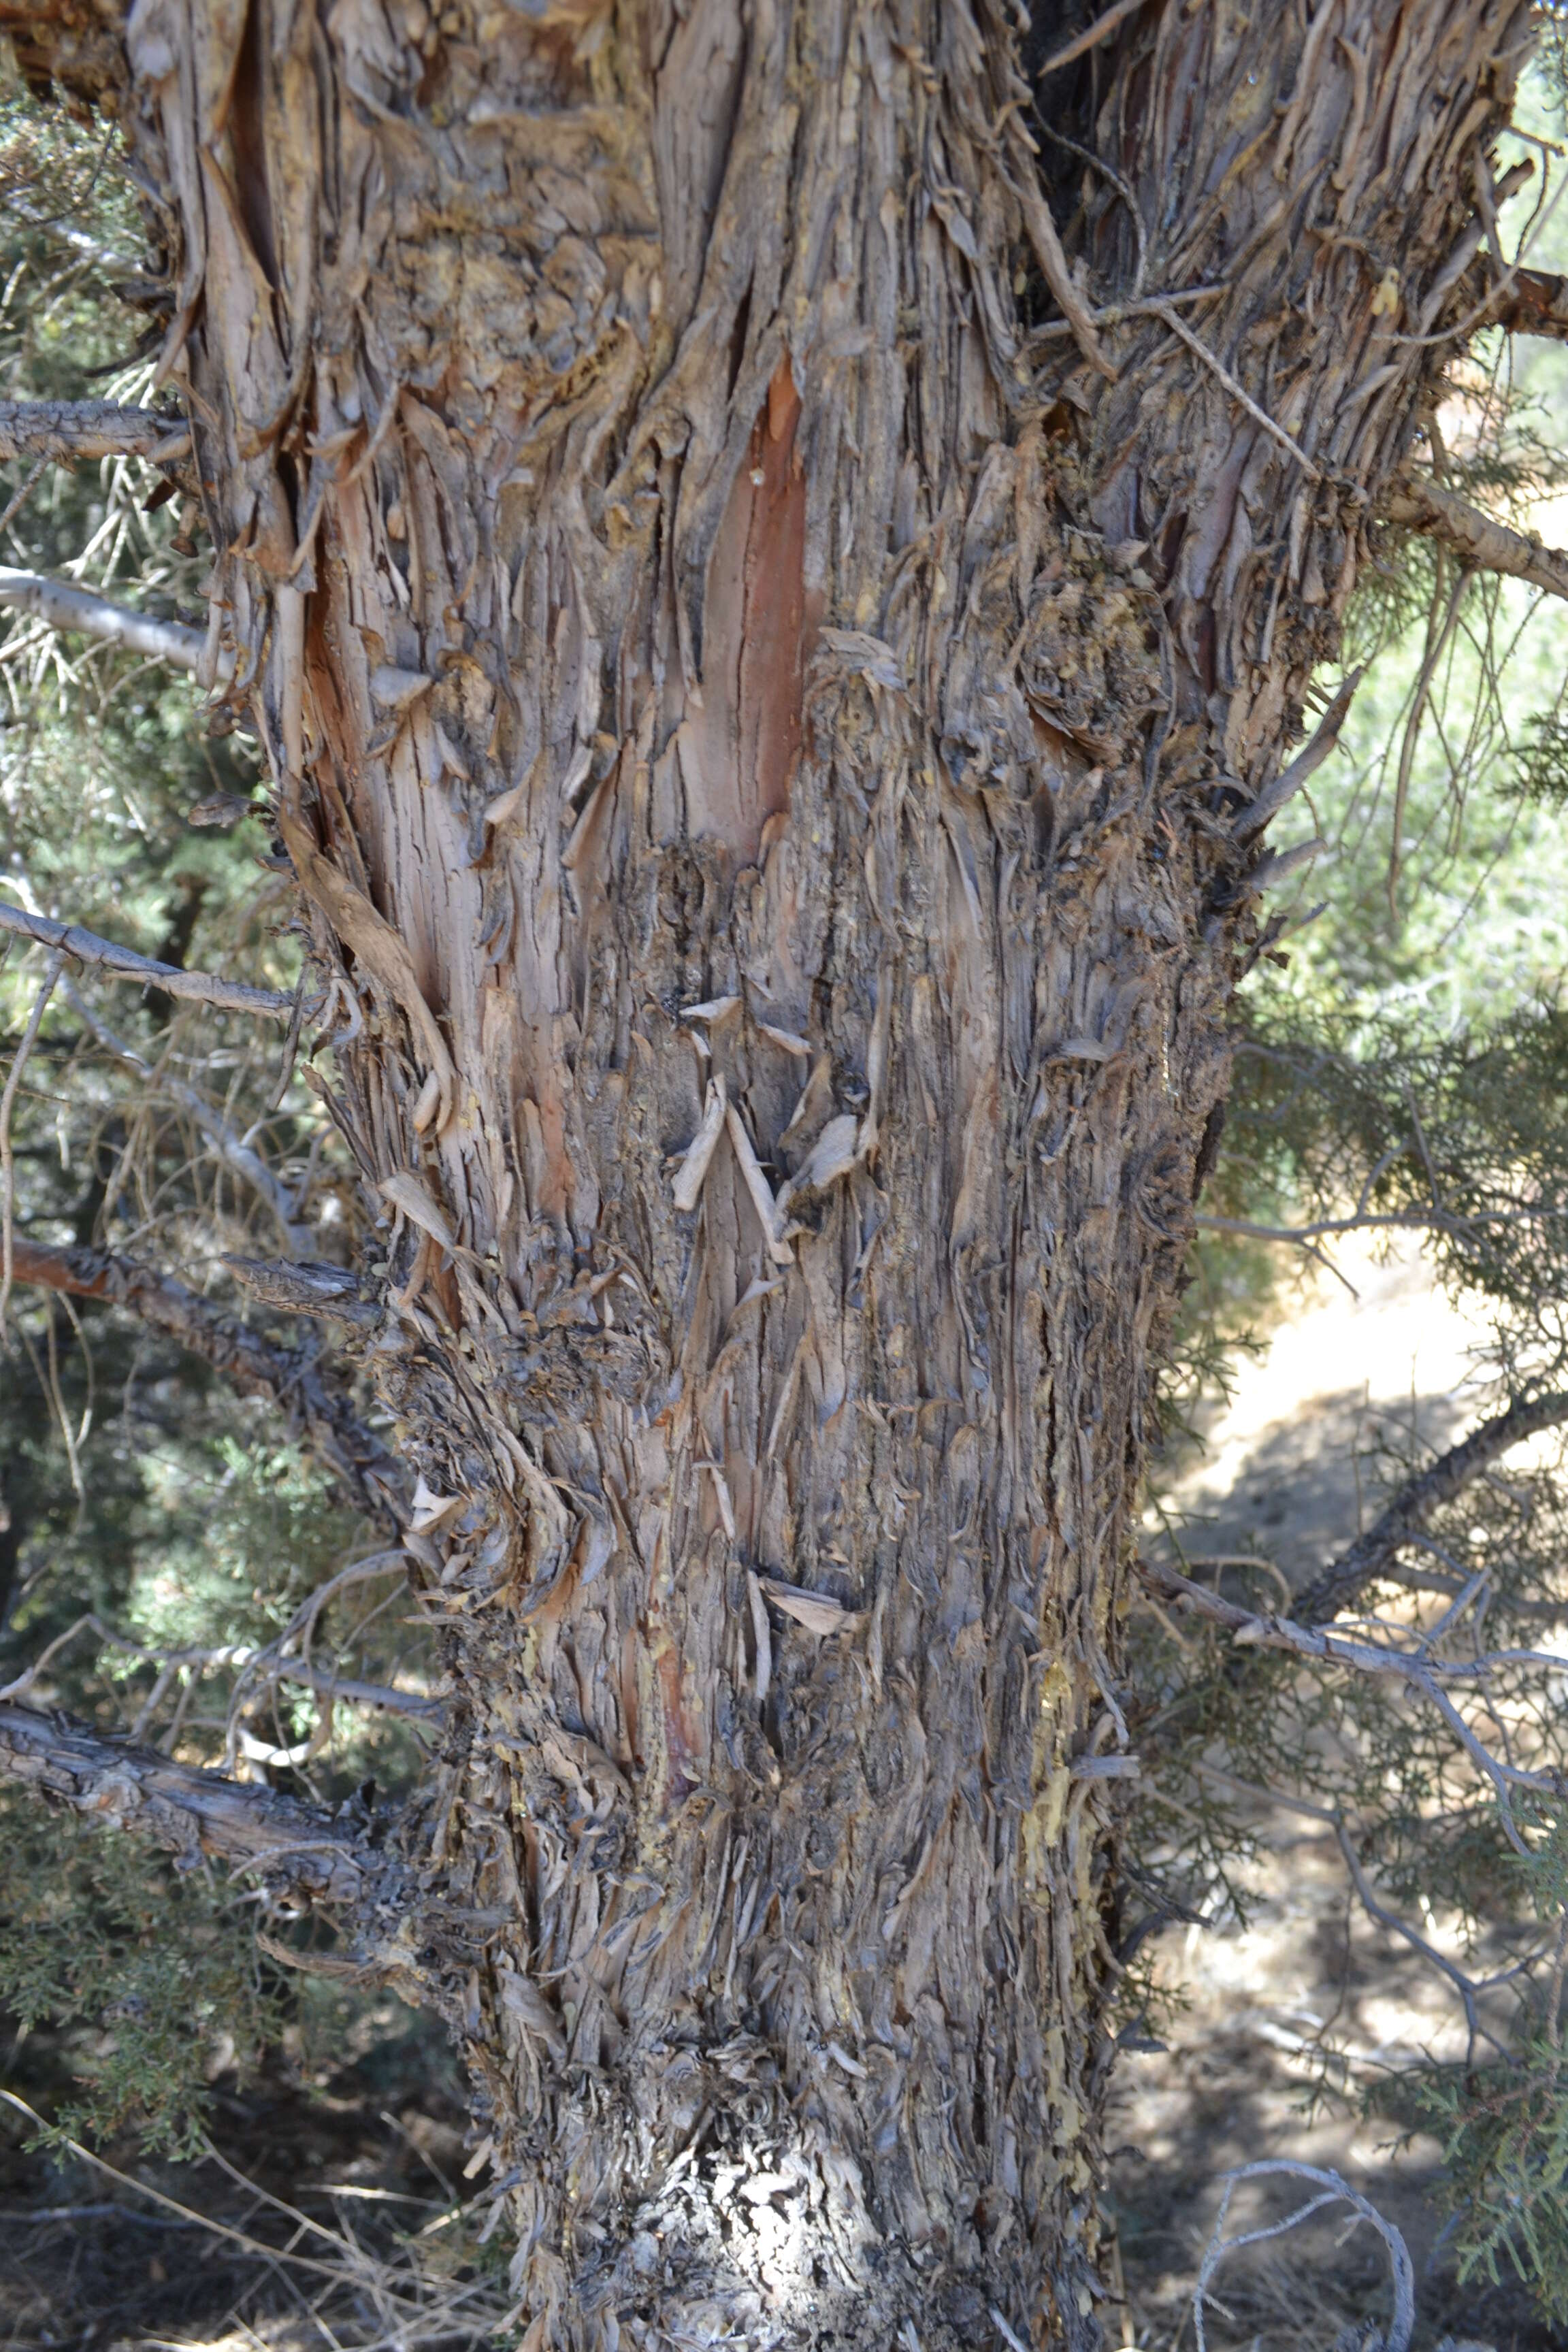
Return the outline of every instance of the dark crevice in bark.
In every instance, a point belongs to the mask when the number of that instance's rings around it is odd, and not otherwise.
[[[1334,655],[1373,511],[1440,355],[1409,337],[1462,314],[1470,158],[1507,109],[1502,0],[1351,0],[1331,13],[1144,7],[1045,84],[1041,108],[1124,180],[1023,134],[1032,89],[1000,0],[844,17],[828,0],[603,16],[414,44],[350,0],[318,26],[253,0],[271,255],[208,203],[197,157],[240,37],[226,20],[195,81],[133,36],[132,141],[181,233],[192,329],[184,352],[236,676],[251,681],[318,953],[363,1025],[338,1033],[338,1102],[396,1273],[371,1360],[403,1454],[437,1498],[420,1605],[447,1622],[459,1722],[433,1790],[426,1870],[447,1903],[496,1921],[464,1980],[461,2036],[518,2235],[512,2273],[530,2352],[595,2352],[637,2331],[880,2349],[912,2324],[928,2352],[978,2341],[993,2303],[1027,2340],[1089,2347],[1114,2266],[1100,2199],[1119,1784],[1081,1766],[1123,1743],[1120,1633],[1152,1391],[1227,1063],[1227,1001],[1258,939],[1249,818],[1285,791],[1311,674]],[[297,563],[289,494],[312,449],[335,451],[313,547]],[[1137,213],[1151,292],[1215,289],[1189,310],[1087,317],[1133,290]],[[1043,10],[1030,62],[1089,20]],[[1396,314],[1367,256],[1400,256]]]

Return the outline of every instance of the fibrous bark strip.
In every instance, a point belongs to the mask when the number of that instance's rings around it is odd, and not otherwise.
[[[996,0],[713,0],[427,14],[422,0],[138,0],[126,33],[132,142],[176,223],[165,375],[184,387],[216,547],[206,673],[260,709],[287,840],[342,1006],[341,1114],[386,1227],[386,1310],[371,1361],[440,1512],[422,1531],[424,1608],[447,1622],[458,1702],[428,1868],[453,1901],[505,1916],[460,1989],[467,2055],[519,2241],[512,2273],[527,2346],[679,2341],[973,2344],[994,2304],[1024,2335],[1089,2344],[1110,2275],[1097,2196],[1117,1795],[1132,1782],[1116,1674],[1152,1375],[1189,1233],[1195,1159],[1226,1079],[1223,1020],[1262,845],[1242,814],[1287,771],[1311,670],[1334,652],[1372,500],[1401,464],[1469,216],[1469,159],[1506,113],[1528,14],[1500,0],[1320,0],[1315,10],[1149,5],[1046,85],[1046,106],[1112,168],[1047,184],[1013,17]],[[1205,301],[1094,328],[1065,252],[1106,300],[1214,287]],[[1030,338],[1038,257],[1074,331]],[[1030,36],[1036,63],[1076,29],[1052,19]]]

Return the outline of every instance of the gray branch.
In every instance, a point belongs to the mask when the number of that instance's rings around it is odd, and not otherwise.
[[[1387,1569],[1400,1549],[1421,1532],[1434,1510],[1455,1497],[1469,1482],[1515,1444],[1568,1420],[1568,1394],[1552,1393],[1514,1404],[1481,1425],[1398,1490],[1375,1522],[1296,1598],[1296,1616],[1300,1624],[1316,1625],[1329,1619],[1378,1573]]]
[[[1389,2329],[1373,2339],[1390,2352],[1406,2352],[1415,2322],[1415,2272],[1401,2231],[1335,2172],[1286,2158],[1258,2160],[1228,2172],[1216,2221],[1200,2269],[1192,2305],[1198,2352],[1207,2352],[1203,2314],[1206,2299],[1225,2310],[1212,2292],[1212,2279],[1225,2259],[1234,2252],[1279,2237],[1314,2215],[1336,2204],[1347,2204],[1360,2220],[1369,2222],[1384,2242],[1392,2275],[1394,2309]],[[1319,2191],[1284,2219],[1226,2238],[1224,2229],[1237,2182],[1262,2177],[1283,2177],[1305,2181]]]
[[[332,1319],[352,1327],[371,1328],[381,1322],[382,1308],[361,1293],[358,1278],[352,1272],[319,1262],[274,1261],[231,1255],[223,1261],[237,1281],[262,1303],[277,1310]]]
[[[0,901],[0,930],[63,951],[74,961],[99,969],[112,976],[159,989],[170,996],[230,1010],[290,1020],[297,1003],[292,993],[266,990],[170,965],[101,939],[76,925],[65,924]]]
[[[68,980],[61,992],[102,1050],[184,1110],[202,1131],[216,1158],[255,1192],[274,1216],[287,1247],[303,1258],[314,1248],[314,1234],[299,1218],[300,1202],[293,1189],[279,1178],[264,1158],[195,1087],[174,1076],[167,1069],[154,1067],[104,1023]]]
[[[14,1279],[77,1297],[121,1305],[200,1356],[244,1393],[263,1396],[281,1410],[290,1429],[310,1440],[352,1504],[385,1524],[400,1525],[406,1513],[405,1484],[401,1466],[356,1412],[350,1398],[309,1350],[286,1348],[219,1312],[211,1303],[168,1275],[95,1247],[64,1248],[15,1236]]]
[[[1344,679],[1325,711],[1312,738],[1275,780],[1263,787],[1252,803],[1238,813],[1233,829],[1236,839],[1246,842],[1259,834],[1299,789],[1304,785],[1334,748],[1355,691],[1365,671],[1360,666]]]
[[[1568,599],[1568,554],[1552,550],[1501,523],[1452,492],[1430,481],[1406,477],[1395,487],[1384,509],[1390,520],[1439,540],[1454,552],[1465,568],[1517,577],[1547,593]]]
[[[10,1704],[0,1704],[0,1777],[65,1805],[84,1820],[139,1832],[193,1864],[205,1855],[258,1874],[279,1892],[357,1907],[364,1904],[384,1874],[384,1863],[355,1830],[327,1812],[259,1785],[244,1784],[105,1736],[64,1717]]]
[[[0,399],[0,461],[39,459],[60,464],[121,455],[140,457],[164,467],[190,453],[191,433],[182,420],[149,409],[101,401],[25,401]]]
[[[57,630],[82,634],[149,658],[161,660],[187,672],[196,672],[205,642],[205,632],[184,624],[160,620],[121,605],[78,585],[24,570],[0,566],[0,607],[20,611]]]

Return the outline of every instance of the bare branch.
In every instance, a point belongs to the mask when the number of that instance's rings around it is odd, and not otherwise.
[[[47,1664],[65,1644],[85,1632],[112,1650],[163,1668],[193,1667],[201,1671],[233,1671],[240,1675],[245,1704],[251,1706],[279,1681],[299,1685],[326,1698],[419,1718],[437,1719],[445,1712],[442,1700],[417,1692],[338,1675],[332,1668],[282,1654],[280,1643],[260,1647],[242,1643],[163,1648],[137,1641],[89,1612],[51,1643],[18,1678],[0,1691],[0,1701],[23,1699]],[[353,1578],[362,1581],[368,1570],[385,1574],[404,1566],[407,1555],[398,1551],[353,1564]],[[340,1590],[344,1580],[342,1575],[331,1580]]]
[[[265,990],[169,965],[101,939],[78,926],[65,924],[0,901],[0,930],[61,950],[74,961],[103,970],[111,976],[158,988],[170,996],[221,1008],[290,1020],[297,999],[289,992]]]
[[[382,1873],[379,1859],[356,1832],[335,1816],[262,1786],[239,1783],[98,1733],[63,1717],[5,1703],[0,1706],[0,1777],[64,1803],[83,1819],[143,1834],[193,1864],[203,1854],[258,1874],[280,1890],[340,1904],[360,1905]]]
[[[184,1110],[205,1138],[216,1157],[252,1189],[275,1218],[285,1244],[293,1254],[305,1257],[315,1248],[315,1235],[299,1218],[300,1202],[294,1190],[276,1174],[266,1160],[195,1087],[154,1066],[106,1024],[68,980],[61,991],[99,1046],[145,1083]]]
[[[190,453],[190,430],[181,420],[149,409],[101,401],[23,401],[0,399],[0,462],[37,457],[59,464],[121,455],[143,458],[164,467]]]
[[[384,1522],[401,1523],[404,1509],[402,1468],[354,1411],[351,1402],[309,1350],[286,1349],[225,1315],[177,1280],[130,1259],[94,1248],[62,1248],[27,1241],[17,1235],[14,1242],[14,1278],[64,1293],[121,1305],[163,1330],[209,1363],[244,1393],[264,1396],[284,1412],[291,1428],[310,1438],[353,1505]]]
[[[1346,677],[1325,711],[1311,739],[1272,782],[1264,786],[1252,802],[1239,812],[1233,829],[1237,840],[1247,841],[1261,832],[1297,791],[1302,787],[1334,748],[1352,701],[1365,670],[1360,666]]]
[[[362,1295],[357,1277],[346,1270],[318,1262],[298,1263],[228,1256],[223,1261],[237,1281],[260,1301],[279,1311],[324,1318],[353,1327],[368,1328],[381,1321],[381,1308]]]
[[[1568,1394],[1557,1392],[1518,1402],[1485,1423],[1399,1489],[1373,1524],[1297,1597],[1297,1621],[1311,1626],[1327,1621],[1373,1577],[1387,1570],[1401,1547],[1417,1537],[1434,1510],[1455,1497],[1470,1481],[1515,1444],[1568,1420]]]
[[[0,1273],[0,1327],[3,1327],[14,1276],[14,1246],[15,1180],[10,1126],[15,1099],[26,1065],[38,1034],[42,1019],[60,973],[63,959],[58,950],[51,953],[26,1025],[0,1096],[0,1221],[3,1224],[3,1269]]]
[[[1359,1231],[1386,1229],[1468,1233],[1482,1227],[1535,1222],[1568,1214],[1568,1211],[1555,1208],[1531,1207],[1482,1213],[1473,1216],[1459,1215],[1433,1207],[1384,1213],[1353,1213],[1343,1217],[1316,1220],[1299,1226],[1281,1226],[1206,1213],[1194,1213],[1193,1223],[1202,1229],[1230,1233],[1244,1237],[1308,1245],[1318,1240]]]
[[[1324,478],[1297,440],[1250,395],[1211,350],[1168,305],[1157,304],[1151,306],[1163,321],[1215,375],[1226,391],[1293,459],[1313,481],[1321,482]]]
[[[1203,2260],[1192,2304],[1198,2352],[1207,2352],[1203,2311],[1212,2279],[1224,2259],[1234,2251],[1278,2237],[1321,2210],[1339,2203],[1349,2204],[1358,2218],[1370,2223],[1383,2240],[1389,2255],[1394,2293],[1394,2314],[1386,2336],[1378,2339],[1389,2352],[1406,2352],[1415,2321],[1415,2276],[1412,2261],[1401,2231],[1335,2172],[1291,2160],[1276,2158],[1255,2161],[1224,2176],[1226,2184],[1214,2231]],[[1237,2182],[1268,2176],[1279,2176],[1305,2180],[1321,2191],[1282,2221],[1226,2238],[1223,2231]]]
[[[1167,1566],[1140,1559],[1138,1565],[1145,1582],[1169,1601],[1185,1605],[1230,1631],[1238,1645],[1268,1648],[1321,1663],[1339,1664],[1403,1681],[1436,1699],[1439,1681],[1480,1681],[1501,1664],[1538,1664],[1561,1672],[1568,1660],[1554,1652],[1507,1651],[1465,1660],[1440,1659],[1424,1650],[1405,1651],[1231,1602]],[[1528,1783],[1545,1788],[1552,1784],[1546,1777],[1531,1774]]]
[[[1039,175],[1034,144],[1015,115],[1008,122],[1008,141],[1016,166],[1014,187],[1023,214],[1026,231],[1047,286],[1087,361],[1107,380],[1115,382],[1118,371],[1100,345],[1084,293],[1072,277]]]
[[[1463,2007],[1473,2050],[1476,2041],[1485,2040],[1501,2053],[1503,2045],[1481,2020],[1479,1997],[1526,1975],[1533,1961],[1529,1957],[1486,1979],[1471,1978],[1432,1942],[1379,1899],[1365,1870],[1346,1822],[1340,1811],[1276,1789],[1241,1780],[1205,1759],[1197,1766],[1204,1777],[1245,1795],[1326,1824],[1333,1831],[1357,1899],[1370,1918],[1403,1940],[1452,1985]]]
[[[1165,305],[1194,302],[1213,299],[1227,290],[1221,285],[1202,285],[1089,310],[1087,314],[1090,325],[1096,329],[1119,325],[1129,319],[1163,315]],[[1064,337],[1074,331],[1066,320],[1046,321],[1031,330],[1025,339],[1027,349]]]
[[[1568,340],[1568,278],[1542,271],[1523,269],[1518,271],[1508,295],[1493,313],[1497,322],[1510,331],[1556,340]]]
[[[197,628],[141,614],[79,586],[27,571],[0,566],[0,607],[20,611],[58,630],[82,634],[188,672],[196,672],[205,642],[205,633]]]
[[[1555,1770],[1529,1771],[1499,1758],[1478,1735],[1442,1686],[1447,1680],[1482,1682],[1500,1664],[1540,1664],[1560,1674],[1568,1661],[1559,1654],[1511,1651],[1458,1662],[1436,1658],[1426,1646],[1409,1652],[1238,1607],[1165,1567],[1140,1559],[1138,1565],[1146,1583],[1165,1597],[1227,1626],[1238,1645],[1273,1649],[1298,1657],[1398,1680],[1425,1698],[1438,1712],[1471,1759],[1491,1782],[1504,1832],[1521,1856],[1530,1857],[1511,1812],[1512,1792],[1517,1790],[1555,1799],[1563,1793],[1563,1775]]]
[[[1479,570],[1520,578],[1549,593],[1568,598],[1568,554],[1547,548],[1502,523],[1433,481],[1407,475],[1401,479],[1384,506],[1387,520],[1436,539],[1455,551],[1468,571]]]
[[[1037,79],[1042,79],[1070,64],[1100,44],[1129,16],[1143,5],[1143,0],[1113,0],[1113,5],[1080,33],[1054,53],[1038,69]]]

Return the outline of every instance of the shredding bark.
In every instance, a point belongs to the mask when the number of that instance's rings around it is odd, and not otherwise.
[[[1303,773],[1291,751],[1440,357],[1390,312],[1382,254],[1422,335],[1462,315],[1472,155],[1505,121],[1529,16],[1513,0],[1344,0],[1336,9],[1111,8],[1076,47],[1041,9],[1046,103],[1119,168],[1053,186],[1022,129],[1033,88],[1004,1],[569,0],[545,10],[138,0],[114,66],[84,18],[70,71],[120,75],[121,120],[168,234],[165,382],[188,399],[215,548],[214,626],[258,716],[319,956],[362,1019],[337,1041],[342,1104],[390,1265],[374,1377],[425,1492],[426,1607],[448,1628],[455,1725],[426,1868],[449,1902],[497,1920],[466,1979],[458,2032],[515,2232],[511,2275],[526,2352],[681,2341],[957,2352],[990,2334],[1090,2352],[1114,2272],[1101,2185],[1120,1809],[1135,1789],[1118,1689],[1152,1386],[1191,1233],[1195,1164],[1227,1083],[1226,1006],[1256,931],[1256,836]]]

